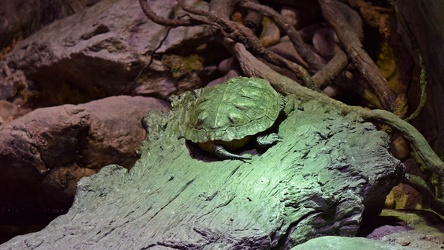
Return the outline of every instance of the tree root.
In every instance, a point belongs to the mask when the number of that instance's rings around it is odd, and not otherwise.
[[[387,87],[388,85],[386,80],[382,75],[378,67],[363,48],[358,36],[353,32],[349,32],[351,29],[346,19],[349,16],[353,16],[352,11],[348,6],[339,2],[332,0],[319,0],[320,6],[324,16],[335,31],[346,53],[355,64],[361,73],[367,80],[377,96],[384,109],[393,111],[395,100],[395,94]]]
[[[142,8],[147,17],[158,24],[172,27],[208,24],[218,36],[224,45],[238,61],[245,75],[267,79],[276,90],[288,96],[293,95],[302,100],[316,100],[322,104],[335,107],[345,115],[353,114],[367,121],[385,124],[401,132],[411,145],[418,155],[417,161],[423,163],[425,176],[432,176],[428,179],[422,179],[416,175],[403,181],[415,188],[423,194],[432,209],[439,213],[444,215],[444,208],[442,184],[442,178],[444,174],[444,164],[434,152],[423,136],[411,125],[390,111],[396,112],[396,94],[387,86],[387,82],[374,62],[363,48],[360,39],[360,34],[352,31],[347,18],[356,14],[350,14],[351,9],[346,5],[334,0],[319,0],[323,16],[336,32],[345,53],[341,50],[337,50],[335,56],[326,65],[315,58],[303,43],[301,38],[294,29],[288,25],[280,14],[269,8],[246,0],[228,0],[210,1],[210,8],[209,12],[193,10],[184,5],[182,0],[178,1],[179,5],[189,14],[187,18],[170,20],[159,17],[151,10],[145,0],[139,0]],[[236,6],[241,6],[249,10],[253,10],[275,21],[277,25],[284,29],[298,52],[307,62],[310,68],[306,70],[301,66],[267,50],[261,45],[253,32],[243,25],[229,20],[229,17]],[[347,105],[328,96],[312,89],[318,89],[339,74],[348,63],[347,55],[356,66],[372,87],[382,106],[385,110],[370,110],[360,107]],[[278,73],[269,67],[264,61],[273,65],[287,68],[296,74],[300,83]],[[420,78],[425,82],[425,67]],[[313,77],[307,72],[313,72]],[[439,187],[432,190],[432,186]],[[306,87],[300,86],[302,82]]]

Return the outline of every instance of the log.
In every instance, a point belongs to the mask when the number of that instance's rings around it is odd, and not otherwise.
[[[315,100],[303,102],[290,96],[286,109],[288,115],[278,124],[277,131],[283,140],[264,152],[249,147],[244,153],[254,154],[251,160],[222,160],[199,151],[195,146],[181,138],[181,133],[188,109],[200,92],[187,93],[173,99],[172,111],[166,113],[152,112],[143,120],[149,134],[140,149],[141,158],[130,171],[116,165],[107,166],[97,174],[80,180],[74,203],[68,213],[55,219],[42,231],[14,238],[2,245],[3,249],[268,249],[272,248],[289,249],[312,238],[329,235],[355,236],[363,216],[379,213],[386,195],[404,174],[403,164],[388,153],[388,136],[369,123],[351,114],[344,116],[337,110],[328,106],[323,106]]]

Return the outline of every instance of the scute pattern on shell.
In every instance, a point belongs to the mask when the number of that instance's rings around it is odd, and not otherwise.
[[[197,100],[194,106],[191,108],[185,130],[185,138],[197,143],[217,140],[224,141],[230,141],[236,139],[240,139],[246,136],[256,134],[269,128],[273,125],[282,109],[282,105],[283,97],[272,88],[266,80],[257,78],[237,77],[215,86],[207,88]]]

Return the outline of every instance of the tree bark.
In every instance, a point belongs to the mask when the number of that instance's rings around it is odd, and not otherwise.
[[[283,141],[263,152],[251,148],[244,152],[253,154],[252,160],[244,162],[236,160],[221,160],[201,151],[195,146],[180,137],[188,109],[203,90],[198,90],[194,93],[188,92],[173,101],[173,110],[169,113],[151,113],[145,120],[149,135],[141,150],[142,156],[130,172],[116,165],[107,166],[96,175],[82,179],[79,183],[75,202],[69,213],[58,218],[40,232],[17,237],[4,244],[4,249],[98,249],[143,249],[163,247],[167,249],[237,248],[248,249],[288,249],[311,238],[326,235],[355,236],[364,213],[377,214],[382,207],[385,196],[403,175],[403,165],[387,152],[388,137],[385,133],[377,131],[373,125],[365,122],[352,115],[343,117],[338,110],[320,105],[315,101],[304,102],[293,99],[286,108],[288,116],[279,125],[277,130]]]

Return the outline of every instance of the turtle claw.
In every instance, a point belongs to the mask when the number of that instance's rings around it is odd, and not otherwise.
[[[214,145],[213,146],[213,151],[215,155],[221,158],[227,159],[231,159],[242,160],[242,161],[247,160],[251,160],[251,157],[243,156],[235,154],[232,153],[226,150],[222,145],[216,144]]]
[[[278,134],[274,133],[269,133],[271,134],[258,135],[256,138],[256,145],[260,148],[265,148],[270,147],[278,142],[282,141],[282,139]]]

